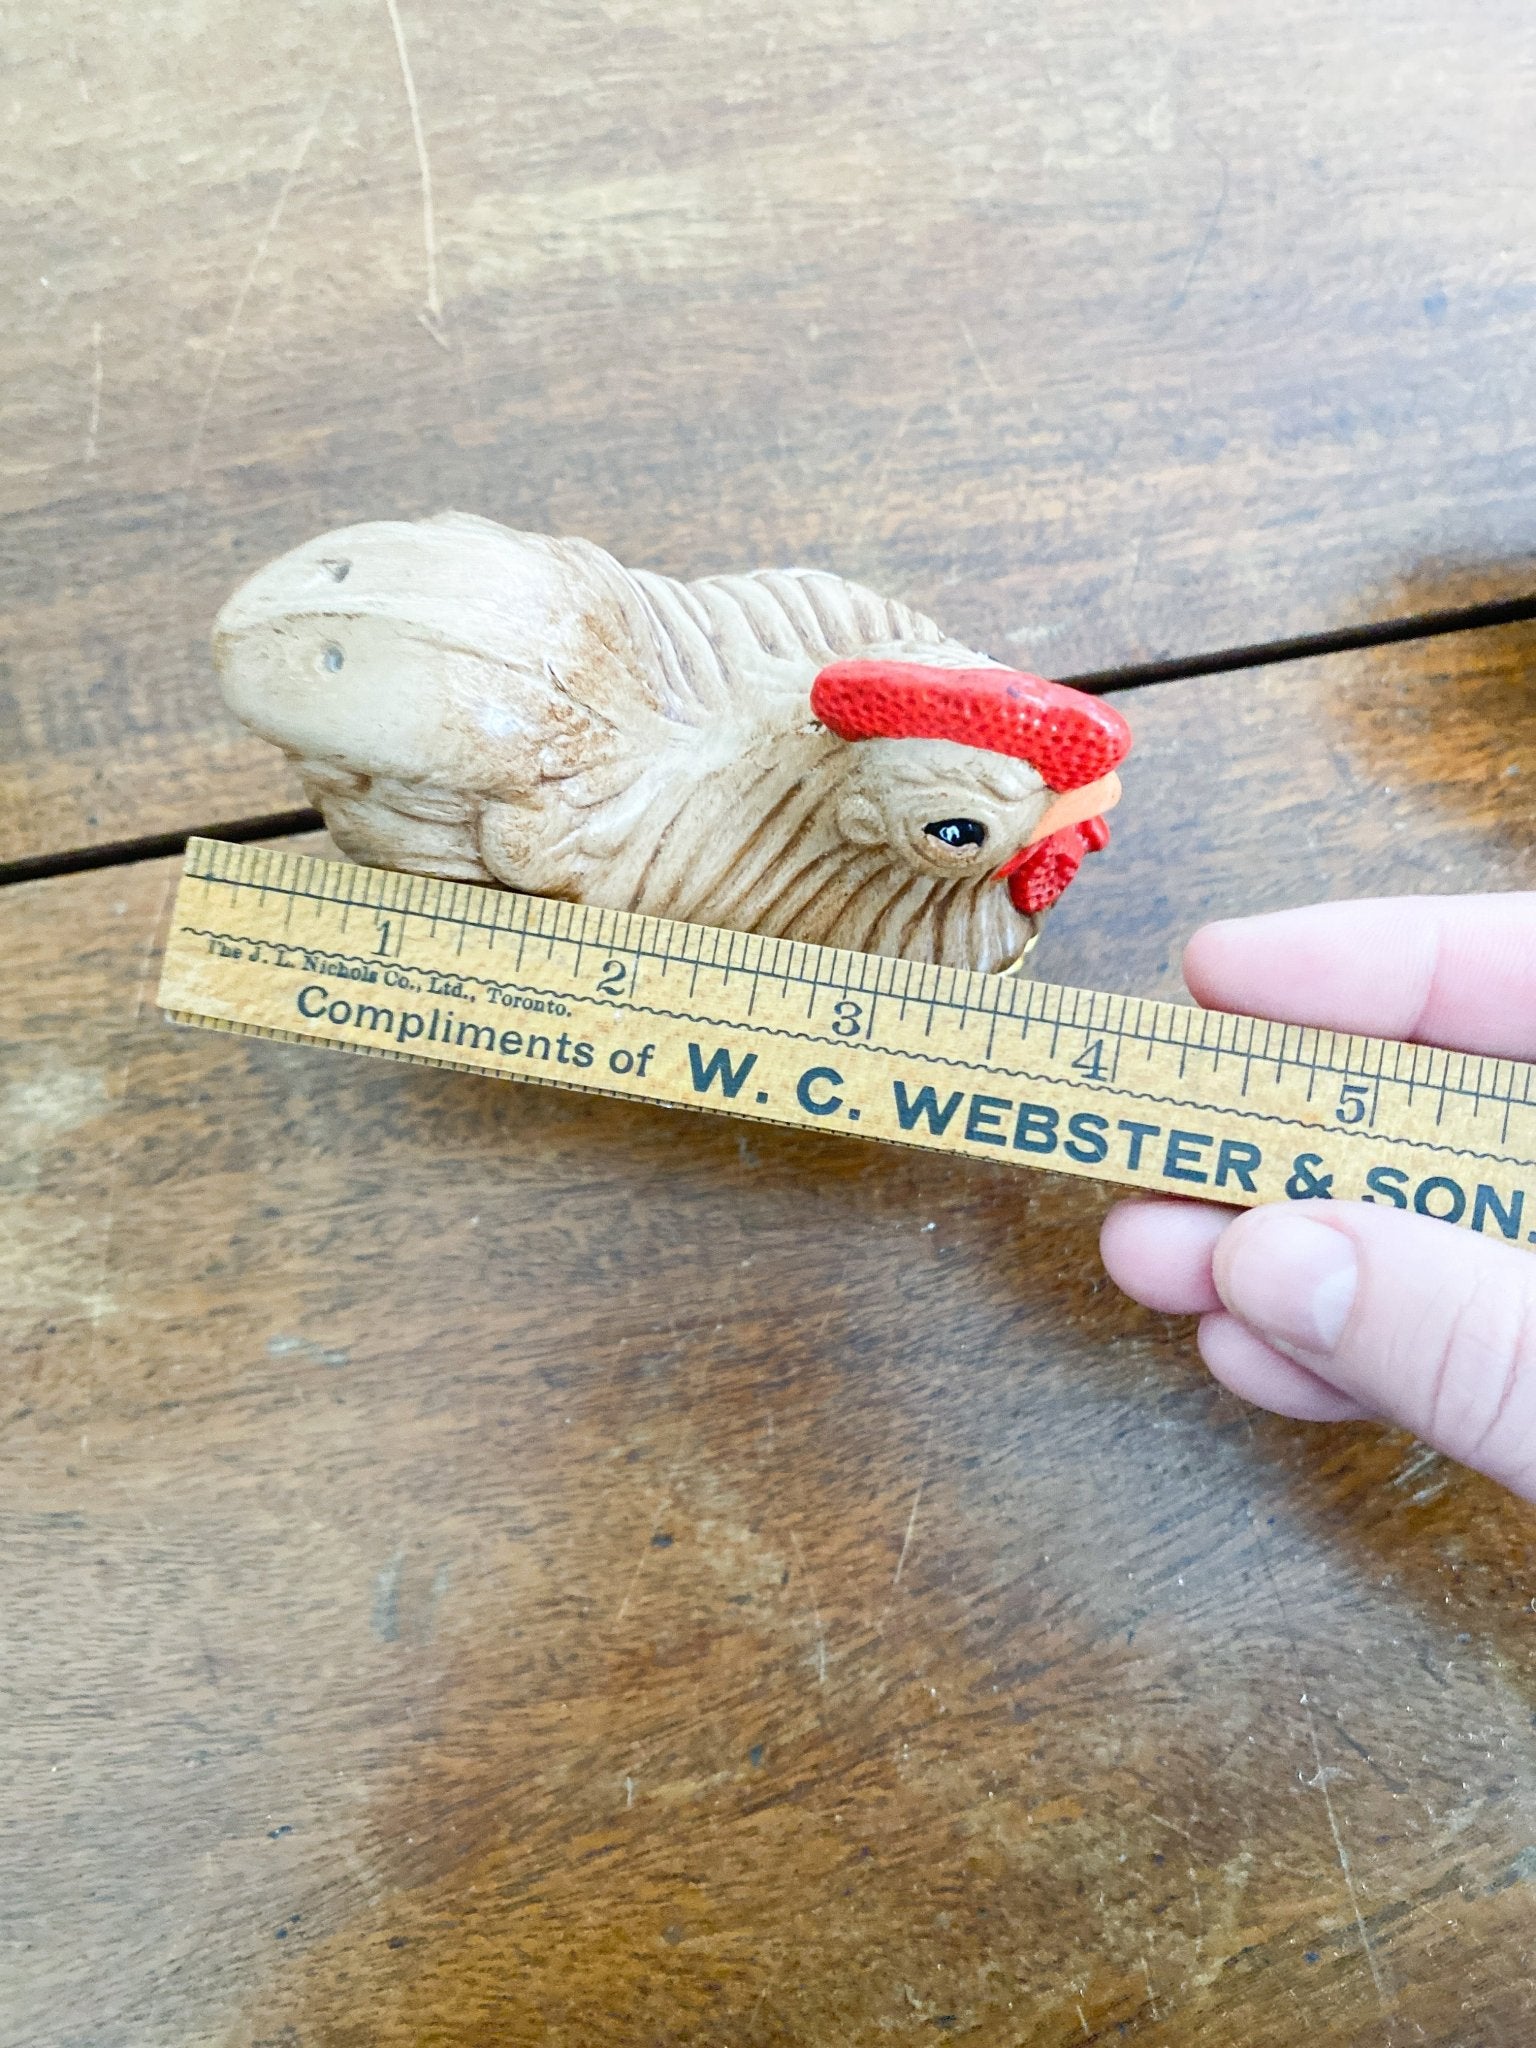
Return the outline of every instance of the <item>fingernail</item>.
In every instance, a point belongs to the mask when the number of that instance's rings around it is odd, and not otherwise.
[[[1248,1327],[1275,1344],[1325,1358],[1334,1351],[1354,1301],[1359,1271],[1354,1246],[1346,1235],[1292,1210],[1275,1207],[1254,1212],[1233,1229],[1218,1249],[1214,1278],[1225,1307]]]

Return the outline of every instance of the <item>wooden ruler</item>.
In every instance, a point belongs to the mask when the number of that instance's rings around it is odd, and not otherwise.
[[[817,1129],[1244,1205],[1279,1199],[1361,1198],[1416,1211],[1519,1243],[1536,1244],[1536,1070],[1521,1064],[1208,1012],[1180,1005],[940,968],[313,859],[296,853],[192,840],[179,887],[158,999],[174,1021]]]

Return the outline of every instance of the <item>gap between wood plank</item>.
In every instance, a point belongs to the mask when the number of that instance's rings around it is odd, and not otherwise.
[[[1382,623],[1352,627],[1214,652],[1058,678],[1063,682],[1095,694],[1220,673],[1281,664],[1321,656],[1520,623],[1536,621],[1536,593],[1467,607],[1432,611]]]
[[[1150,687],[1166,682],[1287,663],[1315,657],[1526,622],[1536,622],[1536,594],[1472,606],[1424,613],[1390,622],[1352,627],[1219,651],[1061,677],[1060,681],[1093,694]],[[324,821],[316,809],[297,809],[0,862],[0,887],[67,874],[138,863],[181,854],[192,836],[243,842],[322,830]]]
[[[320,813],[307,807],[263,815],[42,855],[21,857],[0,864],[0,887],[39,879],[154,860],[183,853],[191,837],[206,837],[235,842],[281,837],[324,829]]]

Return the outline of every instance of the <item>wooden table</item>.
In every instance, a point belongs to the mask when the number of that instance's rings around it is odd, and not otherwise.
[[[1399,622],[1536,588],[1536,225],[1527,146],[1536,36],[1526,0],[1362,5],[832,0],[544,0],[515,14],[467,4],[49,0],[10,27],[18,140],[0,353],[1,858],[26,875],[0,894],[0,1303],[8,1403],[0,1565],[0,2036],[21,2048],[840,2043],[1524,2045],[1536,2026],[1536,1693],[1529,1511],[1399,1436],[1257,1417],[1210,1386],[1182,1326],[1118,1299],[1095,1263],[1100,1192],[1081,1183],[164,1028],[152,995],[174,867],[153,837],[283,812],[299,801],[275,760],[221,716],[204,652],[211,610],[244,569],[329,522],[457,504],[682,572],[788,558],[858,573],[1004,656],[1060,673],[1114,669],[1139,740],[1121,829],[1048,926],[1043,976],[1173,993],[1181,938],[1205,915],[1370,891],[1535,886],[1531,624],[1387,642]],[[1357,626],[1383,645],[1138,689],[1138,664]]]

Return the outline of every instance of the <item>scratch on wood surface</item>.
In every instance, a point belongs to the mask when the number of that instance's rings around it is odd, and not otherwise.
[[[671,1505],[671,1497],[669,1492],[659,1504],[645,1542],[642,1547],[625,1593],[614,1617],[615,1625],[623,1619],[637,1586],[647,1558],[654,1546],[654,1539],[660,1530],[662,1521]]]
[[[804,1553],[797,1533],[791,1531],[791,1541],[800,1571],[805,1580],[810,1602],[815,1634],[814,1663],[819,1684],[826,1684],[828,1669],[828,1657],[825,1633],[814,1583],[805,1560]]]
[[[895,465],[896,454],[926,400],[920,396],[903,412],[891,434],[887,437],[880,450],[878,470],[862,497],[862,502],[872,508],[879,508],[886,498],[888,481]]]
[[[1183,1837],[1188,1841],[1193,1842],[1194,1838],[1190,1830],[1156,1813],[1149,1813],[1148,1817],[1157,1824],[1165,1827]]]
[[[1315,1776],[1312,1782],[1320,1792],[1338,1860],[1342,1871],[1361,1944],[1383,2016],[1388,2020],[1390,2041],[1390,2011],[1384,1982],[1364,1919],[1350,1861],[1342,1836],[1328,1784],[1330,1774],[1324,1767],[1309,1695],[1303,1690],[1300,1701],[1306,1710],[1306,1724],[1315,1762]]]
[[[376,1905],[385,1894],[384,1886],[350,1840],[344,1839],[337,1844],[337,1852],[348,1867],[357,1882],[360,1889],[371,1905]]]
[[[1203,1909],[1203,1903],[1195,1867],[1192,1861],[1187,1864],[1196,1910],[1196,1933],[1194,1943],[1194,1952],[1197,1960],[1201,1958],[1206,1931]]]
[[[172,552],[176,553],[186,520],[186,495],[196,478],[205,433],[222,377],[252,289],[300,172],[324,121],[337,87],[334,80],[327,88],[314,115],[302,135],[258,238],[212,361],[195,417],[182,479],[182,502],[178,512]]]
[[[893,1588],[899,1585],[912,1540],[926,1478],[925,1472],[919,1479],[916,1487],[901,1549],[895,1569],[892,1582]]]
[[[958,323],[960,332],[984,384],[994,397],[1002,397],[1002,392],[980,351],[968,322],[962,316]]]
[[[170,909],[179,880],[179,874],[173,870],[165,876],[158,911],[148,927],[139,976],[134,998],[133,1015],[136,1022],[144,1019],[149,987],[163,942],[170,925]],[[125,1056],[124,1071],[129,1063]]]
[[[930,1423],[919,1459],[919,1476],[907,1522],[900,1552],[893,1576],[891,1592],[875,1624],[876,1635],[881,1634],[895,1604],[895,1596],[900,1583],[913,1538],[917,1517],[926,1483],[929,1446],[932,1440],[932,1426]]]
[[[1423,1505],[1443,1492],[1449,1482],[1449,1467],[1442,1455],[1429,1446],[1419,1445],[1390,1482],[1396,1487],[1405,1488],[1429,1474],[1428,1484],[1416,1488],[1409,1496],[1414,1505]]]
[[[615,1623],[622,1621],[627,1610],[644,1566],[649,1547],[649,1538],[641,1550],[625,1593],[615,1614]]]
[[[99,1274],[95,1299],[90,1308],[86,1351],[88,1380],[94,1382],[99,1364],[103,1322],[116,1306],[108,1292],[119,1203],[119,1191],[125,1154],[130,1141],[121,1119],[114,1119],[116,1134],[107,1147],[101,1207]],[[131,1014],[135,1028],[144,1018],[146,1003],[178,878],[174,871],[165,876],[158,913],[147,926]],[[130,1032],[107,1097],[109,1103],[123,1099],[136,1048],[134,1032]]]
[[[131,1014],[135,1027],[145,1020],[147,1003],[154,980],[158,956],[170,919],[170,911],[179,877],[173,870],[165,875],[157,914],[147,925]],[[109,1147],[102,1204],[102,1256],[98,1296],[104,1303],[111,1270],[112,1241],[115,1229],[122,1164],[128,1140],[125,1134]],[[122,1100],[135,1053],[134,1037],[130,1034],[109,1094],[109,1100]],[[91,1371],[94,1375],[99,1337],[99,1316],[94,1317],[89,1350]]]
[[[65,45],[70,67],[74,74],[78,92],[82,103],[89,105],[92,101],[92,96],[80,57],[77,43],[73,37],[68,37]]]
[[[1250,1511],[1259,1553],[1291,1652],[1291,1663],[1305,1716],[1308,1739],[1313,1754],[1316,1789],[1320,1792],[1335,1851],[1344,1880],[1361,1947],[1381,2014],[1386,2023],[1388,2048],[1393,2040],[1391,2008],[1383,1975],[1366,1927],[1353,1872],[1329,1789],[1313,1710],[1302,1673],[1299,1644],[1257,1517]],[[1251,1418],[1243,1417],[1251,1440],[1253,1433]]]
[[[1196,138],[1220,166],[1221,180],[1217,199],[1209,216],[1202,236],[1193,253],[1183,281],[1170,303],[1169,312],[1181,310],[1204,263],[1227,205],[1230,185],[1230,165],[1228,159],[1196,130]]]
[[[1187,1868],[1195,1904],[1196,1928],[1194,1947],[1196,1958],[1201,1956],[1206,1930],[1203,1909],[1203,1902],[1194,1861],[1188,1857]],[[1157,1813],[1149,1812],[1148,1816],[1154,1823],[1167,1828],[1180,1836],[1193,1847],[1195,1839],[1191,1830]]]
[[[101,322],[97,320],[92,325],[92,367],[84,459],[88,465],[96,460],[104,378],[102,346],[103,331]]]
[[[438,280],[435,217],[432,171],[409,54],[397,0],[385,0],[397,51],[418,164],[422,204],[422,225],[426,274],[426,303],[418,317],[429,334],[445,351],[448,347]]]
[[[1143,528],[1137,535],[1132,555],[1130,574],[1125,587],[1125,598],[1128,599],[1134,590],[1140,577],[1147,534]]]
[[[373,1596],[370,1612],[370,1621],[373,1631],[382,1641],[397,1642],[400,1636],[400,1593],[405,1550],[397,1548],[394,1554],[375,1575]]]
[[[1146,1984],[1149,2009],[1154,2022],[1162,2018],[1158,2008],[1154,1987],[1151,1980],[1149,1962],[1144,1952],[1139,1959]]]

